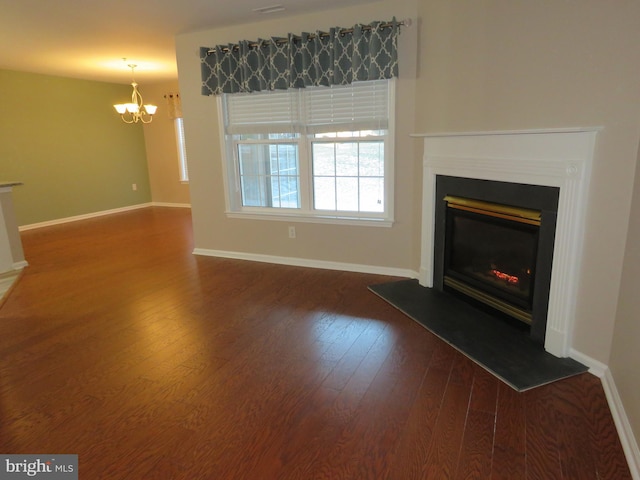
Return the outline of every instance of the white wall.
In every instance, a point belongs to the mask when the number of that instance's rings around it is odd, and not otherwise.
[[[626,415],[636,434],[640,434],[640,376],[637,369],[640,364],[640,349],[638,345],[640,338],[640,297],[639,293],[640,277],[640,168],[636,169],[635,186],[630,219],[629,232],[627,238],[622,279],[612,347],[612,352],[609,366],[619,394],[622,399]],[[638,154],[638,163],[640,166],[640,148]]]
[[[589,197],[584,255],[574,260],[582,266],[573,348],[605,364],[608,363],[616,313],[640,128],[640,29],[636,26],[640,13],[640,2],[587,0],[575,1],[538,0],[534,2],[491,0],[480,2],[472,0],[431,0],[420,3],[420,16],[423,20],[420,45],[420,77],[417,88],[418,128],[425,131],[503,130],[591,126],[605,127],[598,135]]]
[[[400,77],[397,82],[396,139],[395,160],[396,166],[395,223],[392,228],[285,222],[262,220],[230,219],[225,216],[225,208],[218,117],[215,99],[201,95],[199,47],[208,47],[236,42],[243,39],[252,40],[333,27],[349,27],[357,23],[415,17],[415,9],[410,2],[385,1],[369,5],[231,27],[181,35],[177,37],[177,56],[191,178],[190,184],[196,248],[223,251],[382,267],[409,271],[416,268],[419,251],[419,227],[414,220],[419,217],[419,202],[413,202],[419,194],[415,180],[420,175],[420,160],[414,149],[415,143],[409,136],[414,130],[414,92],[417,48],[417,31],[415,27],[402,29],[400,37]],[[288,238],[288,225],[296,226],[297,239],[292,240]]]

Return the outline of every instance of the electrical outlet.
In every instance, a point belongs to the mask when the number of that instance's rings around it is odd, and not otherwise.
[[[132,184],[132,189],[133,191],[137,191],[137,184],[133,183],[135,184]]]
[[[296,231],[294,226],[289,226],[288,229],[288,234],[289,238],[294,239],[296,238]]]

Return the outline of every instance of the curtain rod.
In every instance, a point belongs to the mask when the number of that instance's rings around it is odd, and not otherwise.
[[[254,48],[261,46],[267,45],[273,41],[271,40],[265,40],[261,42],[253,42],[248,44],[249,47]],[[412,20],[410,19],[406,19],[395,23],[398,26],[404,26],[408,27],[411,26]],[[340,30],[338,33],[341,35],[350,34],[354,32],[354,27]],[[388,28],[394,25],[390,21],[379,25],[382,28]],[[283,44],[288,42],[288,39],[281,39],[276,41],[276,44]],[[316,38],[316,34],[312,33],[307,36],[308,41],[309,40]],[[372,27],[369,25],[363,25],[363,30],[369,31]],[[328,37],[330,33],[321,32],[319,37]],[[223,47],[221,52],[226,52],[230,51],[230,47]],[[215,53],[216,48],[207,50],[207,54]],[[239,49],[239,45],[236,44],[231,47],[234,51]],[[303,38],[295,35],[293,36],[297,39]]]

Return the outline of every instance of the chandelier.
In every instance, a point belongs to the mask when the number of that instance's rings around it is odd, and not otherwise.
[[[131,98],[131,103],[118,104],[114,105],[115,110],[119,113],[124,122],[130,124],[140,122],[145,123],[151,123],[153,114],[157,111],[157,106],[149,104],[145,105],[144,106],[142,97],[138,89],[138,85],[135,81],[134,76],[134,70],[137,65],[133,64],[127,65],[131,68],[132,78],[132,84],[133,90]]]

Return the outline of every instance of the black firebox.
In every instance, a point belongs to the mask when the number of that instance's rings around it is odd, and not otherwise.
[[[559,188],[443,176],[436,178],[436,223],[435,227],[434,288],[455,293],[519,321],[528,328],[533,339],[544,344],[549,295]]]

